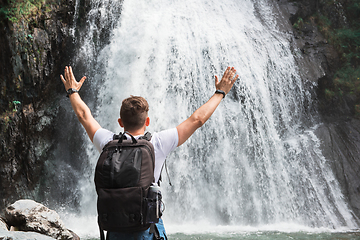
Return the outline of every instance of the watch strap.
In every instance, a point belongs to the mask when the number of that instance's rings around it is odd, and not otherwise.
[[[223,91],[218,89],[218,90],[215,91],[215,94],[222,94],[224,99],[226,95],[227,94]]]
[[[67,95],[68,98],[71,94],[75,93],[78,93],[78,90],[73,88],[71,88],[66,91]]]

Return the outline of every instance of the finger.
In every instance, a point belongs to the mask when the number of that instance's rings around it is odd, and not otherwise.
[[[231,74],[230,78],[233,79],[236,73],[236,70],[234,68],[231,73]]]
[[[228,67],[231,69],[229,69],[227,78],[230,80],[233,78],[234,71],[234,67],[230,67],[232,68]]]
[[[69,80],[69,78],[68,67],[66,66],[64,71],[65,79]]]
[[[236,73],[236,69],[234,68],[232,68],[231,71],[230,79],[234,79],[232,78],[234,77]]]
[[[65,85],[66,81],[63,76],[64,75],[60,75],[61,80]]]
[[[227,72],[228,75],[231,71],[231,67],[228,67],[226,72]]]
[[[233,77],[233,73],[231,68],[228,73],[225,77],[226,80],[230,80],[231,81]]]
[[[219,79],[215,74],[215,86],[219,84]]]
[[[75,80],[74,75],[72,69],[71,65],[70,67],[69,65],[69,70],[70,76],[74,78]]]
[[[81,78],[80,83],[79,81],[80,86],[80,88],[86,79],[86,76],[85,76]]]
[[[233,82],[235,82],[239,77],[238,73],[232,81]]]
[[[223,78],[227,78],[228,76],[229,70],[230,72],[230,67],[227,67],[227,68],[224,73],[223,76]]]

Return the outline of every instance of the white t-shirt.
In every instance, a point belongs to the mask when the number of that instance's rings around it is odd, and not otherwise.
[[[156,133],[152,133],[152,137],[150,142],[153,144],[155,153],[155,163],[154,174],[155,182],[158,182],[161,172],[162,167],[165,161],[167,155],[177,147],[178,143],[178,133],[176,127],[171,129],[166,130]],[[113,140],[114,133],[106,129],[100,128],[94,133],[93,143],[99,152],[101,152],[103,148],[109,141]],[[141,136],[134,136],[135,138],[139,138]]]

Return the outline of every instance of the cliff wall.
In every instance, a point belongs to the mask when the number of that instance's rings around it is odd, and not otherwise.
[[[1,84],[0,101],[0,124],[1,128],[0,135],[1,143],[0,166],[0,193],[1,199],[0,208],[20,198],[31,197],[36,193],[40,178],[43,172],[48,153],[54,143],[53,137],[54,131],[53,122],[57,115],[56,104],[58,100],[60,87],[59,74],[65,63],[70,62],[74,42],[71,32],[75,7],[75,2],[71,0],[62,0],[31,7],[26,14],[16,14],[16,9],[24,6],[15,6],[13,1],[0,0],[1,11],[0,32],[0,44],[1,48],[0,71]],[[8,13],[9,9],[13,14]]]
[[[355,0],[351,1],[305,0],[299,0],[295,1],[280,1],[280,4],[294,27],[293,31],[294,35],[294,49],[301,49],[302,66],[311,74],[308,75],[314,78],[309,80],[317,82],[316,93],[314,100],[317,106],[316,110],[320,113],[319,125],[316,132],[321,142],[322,152],[325,157],[331,165],[339,181],[343,192],[355,214],[360,218],[360,124],[359,115],[356,110],[360,97],[360,93],[355,89],[347,89],[341,90],[336,93],[328,94],[332,89],[340,88],[344,87],[336,83],[338,71],[344,69],[344,65],[349,64],[349,61],[343,56],[348,53],[341,48],[347,44],[343,42],[335,42],[336,31],[347,30],[352,28],[351,23],[357,19],[360,15],[352,15],[353,6],[359,6],[360,1]],[[353,69],[358,67],[356,61],[350,61]],[[324,26],[324,19],[329,23]],[[351,76],[358,79],[359,76]],[[317,74],[310,73],[317,72]]]

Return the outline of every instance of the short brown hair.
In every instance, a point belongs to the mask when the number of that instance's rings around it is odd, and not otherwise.
[[[128,98],[127,98],[122,101],[122,105],[120,111],[120,117],[124,126],[124,129],[129,130],[136,130],[141,128],[144,124],[148,115],[149,107],[148,103],[143,97],[137,96],[132,96]]]

